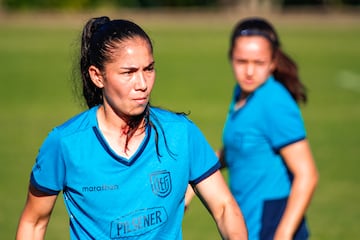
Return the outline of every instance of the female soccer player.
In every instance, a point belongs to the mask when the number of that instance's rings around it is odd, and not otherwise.
[[[247,233],[241,212],[219,170],[220,165],[213,151],[198,128],[183,114],[179,114],[153,107],[148,103],[155,80],[155,63],[152,44],[148,35],[135,23],[125,20],[111,20],[107,17],[91,18],[83,28],[80,64],[83,94],[89,109],[72,118],[51,131],[41,147],[31,174],[28,196],[17,230],[17,239],[43,239],[58,194],[62,190],[70,221],[70,239],[182,239],[181,225],[184,213],[184,195],[189,182],[194,187],[215,220],[221,235],[224,239],[247,239]]]
[[[242,210],[248,228],[250,240],[276,239],[280,240],[301,239],[308,239],[308,232],[304,217],[317,183],[318,175],[306,135],[303,120],[297,102],[306,101],[306,93],[303,85],[299,79],[296,64],[282,51],[277,34],[272,25],[264,19],[258,18],[247,18],[237,24],[232,32],[229,56],[236,82],[234,91],[223,133],[223,149],[218,153],[221,159],[228,169],[229,175],[230,188]]]

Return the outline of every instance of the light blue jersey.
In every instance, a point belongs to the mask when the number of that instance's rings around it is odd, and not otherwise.
[[[292,178],[279,152],[281,148],[306,138],[306,134],[300,110],[295,101],[283,85],[271,77],[267,81],[248,97],[246,104],[238,110],[234,109],[236,100],[240,93],[240,88],[236,86],[233,100],[228,114],[223,133],[223,140],[225,152],[225,157],[230,177],[229,181],[231,190],[242,210],[248,228],[250,240],[266,239],[262,236],[268,236],[270,232],[275,230],[284,210],[291,187]],[[304,227],[299,234],[301,240],[306,238],[307,232]]]
[[[125,159],[114,152],[108,144],[100,131],[97,123],[96,114],[98,106],[82,113],[56,128],[48,136],[40,150],[31,175],[31,183],[40,190],[52,194],[56,194],[63,190],[65,204],[70,218],[70,234],[72,239],[182,239],[182,232],[181,228],[184,211],[184,196],[188,183],[198,183],[213,173],[220,167],[213,150],[197,127],[186,117],[156,108],[150,108],[150,118],[155,127],[147,126],[146,135],[137,152],[129,159]],[[160,156],[157,156],[155,130],[158,134],[157,140]]]

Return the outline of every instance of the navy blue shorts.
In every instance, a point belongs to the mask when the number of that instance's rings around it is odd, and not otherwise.
[[[261,220],[262,228],[261,226],[260,239],[263,240],[272,240],[278,225],[283,214],[287,203],[287,198],[281,198],[283,199],[269,200],[264,202],[262,219]],[[309,232],[307,228],[305,218],[303,218],[294,236],[293,240],[306,240],[309,236]]]

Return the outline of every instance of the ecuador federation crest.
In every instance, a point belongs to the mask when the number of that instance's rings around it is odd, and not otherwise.
[[[172,189],[172,186],[170,172],[169,172],[165,170],[161,171],[155,172],[150,175],[150,180],[152,188],[152,190],[154,194],[160,197],[165,197],[169,195]]]

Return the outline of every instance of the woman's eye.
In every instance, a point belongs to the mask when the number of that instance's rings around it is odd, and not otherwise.
[[[155,68],[153,65],[150,66],[145,69],[145,71],[149,72],[153,72]]]
[[[134,71],[126,71],[122,73],[123,75],[127,76],[133,74]]]
[[[242,65],[247,63],[247,61],[243,59],[235,59],[234,62],[238,65]]]
[[[264,61],[256,61],[255,63],[260,66],[265,65],[266,62]]]

